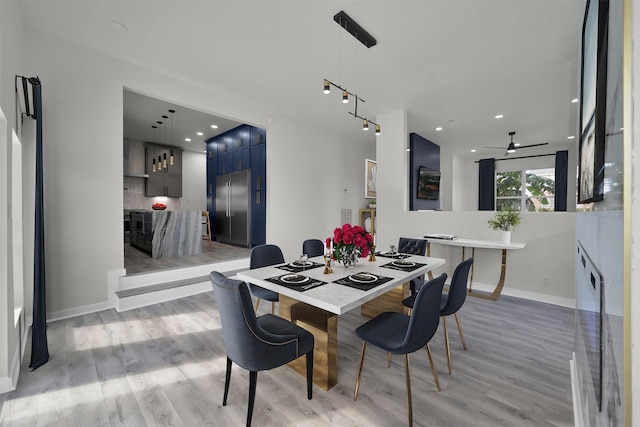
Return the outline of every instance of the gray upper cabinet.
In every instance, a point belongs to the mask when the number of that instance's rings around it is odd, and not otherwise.
[[[148,197],[159,196],[176,197],[182,197],[182,150],[174,147],[169,147],[151,144],[148,144],[146,148],[146,154],[145,158],[146,172],[149,176],[146,181],[145,195]],[[171,164],[171,155],[173,151],[173,164]]]

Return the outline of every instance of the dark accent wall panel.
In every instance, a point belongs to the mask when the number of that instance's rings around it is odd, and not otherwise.
[[[409,170],[409,190],[410,210],[436,210],[440,209],[440,200],[426,200],[417,198],[417,186],[419,170],[420,166],[425,166],[435,170],[440,171],[440,147],[436,144],[426,139],[415,133],[410,133],[409,138],[410,149]]]

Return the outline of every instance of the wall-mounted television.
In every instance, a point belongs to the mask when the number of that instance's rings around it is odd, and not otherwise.
[[[435,170],[424,166],[420,166],[417,183],[417,199],[435,200],[439,200],[440,175],[440,171]]]

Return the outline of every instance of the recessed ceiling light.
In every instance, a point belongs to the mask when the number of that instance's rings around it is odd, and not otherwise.
[[[504,116],[503,114],[499,114],[495,116],[496,119],[500,119],[504,117]]]
[[[203,132],[197,132],[198,137],[199,136],[203,136]]]
[[[578,98],[575,98],[570,101],[573,103],[577,103],[578,102]]]
[[[575,136],[571,135],[573,136],[568,136],[567,139],[571,140],[575,138]]]
[[[434,129],[437,131],[441,131],[444,129],[442,127],[438,127]]]
[[[478,150],[475,149],[470,150],[472,153],[474,153]]]
[[[113,20],[109,20],[111,21],[108,21],[112,29],[113,29],[120,32],[125,32],[128,30],[127,29],[126,25],[118,21]]]
[[[406,148],[406,151],[409,152],[410,152],[410,148]]]
[[[191,138],[185,138],[186,143],[187,142],[191,142]]]
[[[218,125],[214,124],[212,124],[211,127],[213,129],[217,129],[218,127]]]

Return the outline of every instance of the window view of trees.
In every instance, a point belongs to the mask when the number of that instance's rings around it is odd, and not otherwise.
[[[555,177],[555,172],[554,168],[520,171],[498,172],[496,175],[496,210],[516,210],[533,212],[554,211]]]

